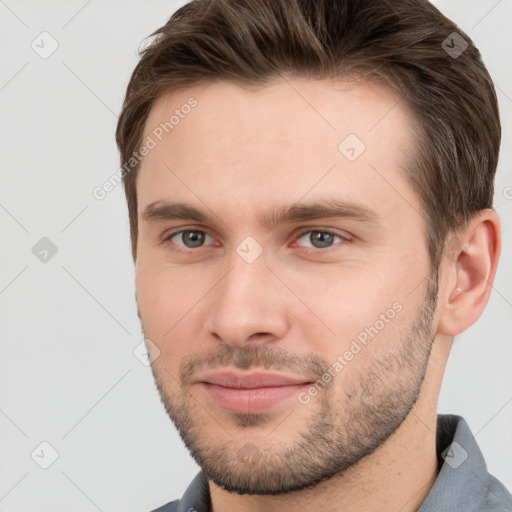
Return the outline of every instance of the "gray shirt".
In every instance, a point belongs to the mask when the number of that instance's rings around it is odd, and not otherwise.
[[[474,512],[512,512],[512,494],[496,478],[489,474],[482,454],[466,421],[460,416],[439,414],[437,423],[436,446],[439,470],[438,476],[428,495],[417,512],[451,512],[455,511]],[[180,500],[175,500],[152,512],[210,512],[210,500],[208,482],[203,472],[199,472],[190,484]]]

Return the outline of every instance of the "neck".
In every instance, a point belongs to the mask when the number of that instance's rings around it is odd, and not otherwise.
[[[211,511],[216,512],[227,512],[233,510],[244,512],[294,512],[298,510],[324,510],[350,512],[364,510],[368,512],[396,511],[405,512],[417,512],[438,476],[438,465],[436,449],[437,401],[451,341],[447,339],[439,339],[434,342],[420,396],[401,426],[376,450],[342,473],[311,488],[276,496],[252,495],[239,495],[227,492],[210,481]]]

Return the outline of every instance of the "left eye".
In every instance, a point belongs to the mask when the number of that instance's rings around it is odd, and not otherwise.
[[[305,239],[311,243],[311,247],[317,249],[321,249],[328,248],[332,246],[335,238],[345,241],[346,239],[341,236],[336,234],[329,231],[321,230],[309,230],[311,231],[304,232],[297,240]]]

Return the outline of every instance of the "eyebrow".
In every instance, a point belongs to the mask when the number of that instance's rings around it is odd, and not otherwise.
[[[268,214],[259,214],[258,220],[261,225],[269,229],[281,224],[286,224],[328,218],[343,218],[373,224],[379,224],[379,216],[375,211],[365,206],[350,201],[332,200],[323,200],[307,204],[293,204],[281,208]],[[204,211],[189,204],[178,202],[156,201],[147,206],[141,216],[144,221],[149,223],[173,220],[190,220],[198,222],[213,222],[214,218]]]

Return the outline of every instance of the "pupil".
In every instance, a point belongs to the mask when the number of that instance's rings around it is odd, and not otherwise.
[[[324,247],[328,247],[332,244],[333,240],[333,234],[317,231],[312,231],[310,235],[310,239],[313,245],[319,247],[323,248]]]
[[[184,232],[182,237],[184,242],[186,246],[191,247],[197,247],[201,246],[201,245],[204,240],[204,233],[197,232],[188,230]]]

